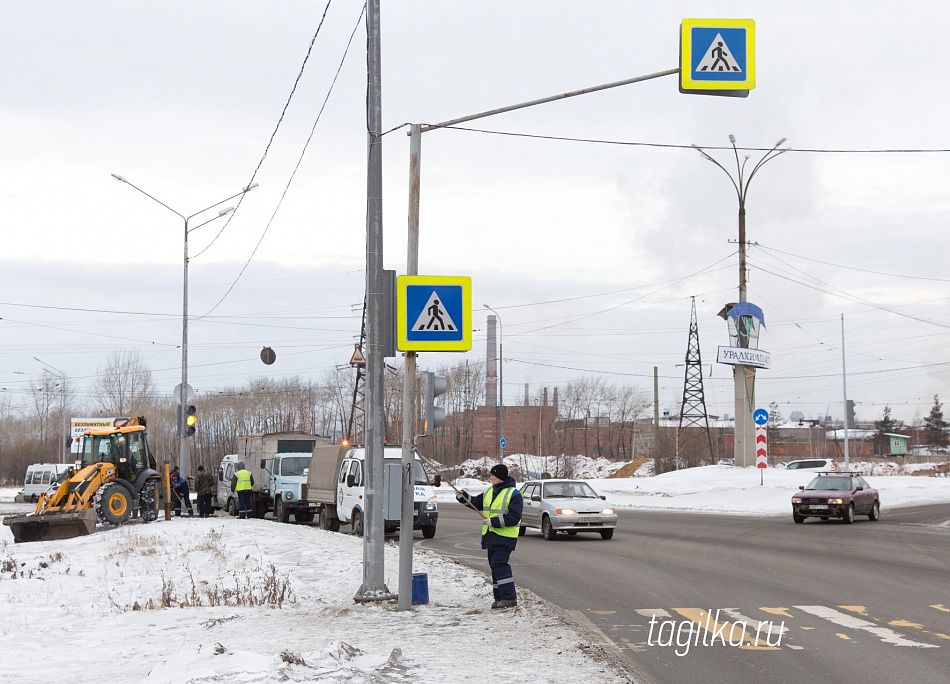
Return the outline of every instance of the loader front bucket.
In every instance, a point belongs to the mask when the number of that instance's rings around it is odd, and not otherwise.
[[[30,515],[4,518],[3,523],[11,528],[16,543],[67,539],[91,534],[95,532],[97,517],[96,511],[92,508],[73,512],[39,515]]]

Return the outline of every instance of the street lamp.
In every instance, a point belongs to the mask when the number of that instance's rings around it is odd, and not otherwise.
[[[738,221],[739,225],[739,302],[746,302],[746,254],[745,205],[749,184],[756,173],[767,162],[788,151],[790,148],[778,149],[787,141],[784,137],[777,141],[773,147],[760,158],[746,178],[745,174],[746,165],[751,156],[746,154],[740,163],[734,134],[729,134],[729,140],[734,151],[737,173],[735,177],[726,168],[699,146],[692,145],[703,157],[714,164],[728,176],[736,191],[739,205]]]
[[[187,392],[188,388],[187,375],[188,365],[188,266],[189,262],[188,239],[189,233],[198,228],[233,212],[235,207],[228,207],[218,211],[217,215],[194,226],[189,227],[189,222],[194,218],[228,201],[241,196],[258,187],[258,183],[253,183],[243,188],[241,192],[219,201],[189,216],[184,215],[132,183],[119,174],[111,174],[113,178],[128,185],[180,217],[184,224],[183,242],[184,246],[182,328],[182,343],[181,382],[179,400],[179,467],[183,477],[188,478],[188,442],[183,433],[186,418],[185,413],[188,402]]]
[[[746,176],[746,167],[751,155],[745,155],[740,162],[735,136],[730,133],[729,140],[734,152],[736,167],[735,176],[718,161],[697,145],[692,145],[705,159],[713,163],[728,176],[736,191],[738,200],[739,260],[739,303],[747,303],[747,289],[745,204],[751,180],[762,166],[791,148],[778,149],[787,141],[784,137],[777,141],[755,164]],[[734,365],[735,406],[734,461],[736,466],[754,465],[755,460],[754,426],[752,420],[754,396],[755,368],[750,366]]]
[[[495,314],[499,325],[499,379],[498,384],[499,400],[498,413],[499,435],[498,445],[499,451],[499,463],[503,463],[504,457],[504,414],[503,391],[503,327],[500,315],[492,308],[486,304],[482,306]]]
[[[63,431],[60,439],[61,445],[61,463],[66,464],[66,437],[68,433],[66,418],[66,374],[62,371],[34,356],[33,359],[44,366],[43,370],[59,377],[61,389],[61,416]],[[49,368],[44,367],[49,365]]]

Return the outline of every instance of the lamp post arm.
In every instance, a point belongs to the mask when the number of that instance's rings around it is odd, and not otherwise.
[[[185,220],[189,222],[191,219],[233,199],[243,196],[258,186],[256,182],[241,191],[227,198],[221,200],[187,217]],[[226,214],[220,214],[211,219],[190,229],[190,230],[194,230]]]
[[[750,174],[745,187],[751,182],[752,178],[761,167],[766,163],[776,158],[790,149],[788,148],[777,150],[773,147],[769,152],[764,155],[755,166]]]
[[[735,188],[738,197],[742,202],[742,193],[739,186],[731,173],[714,158],[697,145],[693,144],[692,147],[698,151],[704,158],[712,163],[725,173]]]
[[[168,205],[129,181],[123,176],[114,173],[111,174],[113,178],[128,185],[167,209],[175,214],[184,220],[187,220],[186,217]]]

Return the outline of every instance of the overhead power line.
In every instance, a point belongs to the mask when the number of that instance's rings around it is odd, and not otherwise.
[[[357,30],[362,22],[366,7],[364,3],[354,29],[351,34],[333,79],[296,164],[286,184],[279,201],[246,262],[234,280],[216,304],[197,320],[203,318],[215,310],[227,298],[244,274],[257,252],[272,224],[286,196],[300,166],[337,81]],[[307,55],[295,81],[292,91],[282,112],[278,124],[252,177],[256,175],[265,158],[293,96],[307,62],[315,40],[320,31],[332,0],[327,5],[320,23],[308,50]]]
[[[645,142],[573,137],[503,131],[457,126],[446,126],[439,130],[453,130],[503,136],[547,140],[593,144],[693,150],[694,144]],[[787,152],[830,154],[935,154],[950,153],[949,148],[880,148],[858,149],[832,148],[801,148],[789,147]],[[736,150],[746,152],[768,152],[772,148],[737,147]],[[733,151],[733,146],[700,145],[703,149]],[[391,130],[397,130],[406,124]]]

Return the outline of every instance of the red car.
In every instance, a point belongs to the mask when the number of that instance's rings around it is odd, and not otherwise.
[[[807,517],[816,517],[826,520],[833,517],[842,519],[845,524],[852,524],[856,515],[867,515],[872,522],[880,518],[880,508],[879,493],[856,473],[839,472],[820,472],[808,485],[800,487],[800,491],[792,496],[793,519],[795,523],[803,523]]]

